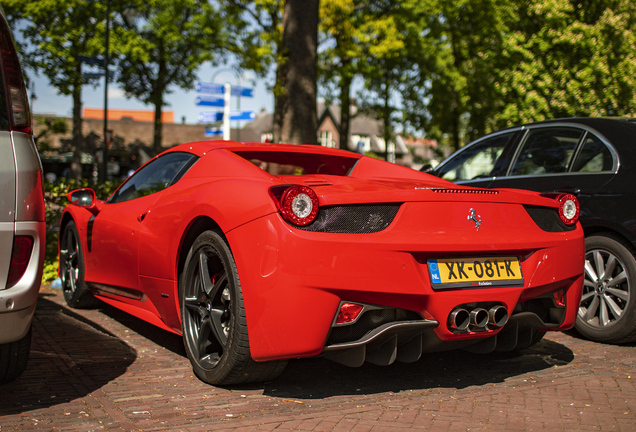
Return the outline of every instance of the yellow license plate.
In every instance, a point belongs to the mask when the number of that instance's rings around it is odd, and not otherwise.
[[[508,256],[503,257],[456,258],[446,259],[428,259],[428,266],[429,274],[434,288],[477,287],[506,286],[523,286],[523,277],[518,257]]]

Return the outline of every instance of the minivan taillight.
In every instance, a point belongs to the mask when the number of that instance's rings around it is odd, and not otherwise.
[[[31,124],[31,119],[26,87],[24,81],[22,72],[16,50],[10,33],[5,21],[0,19],[0,65],[4,78],[6,98],[6,103],[9,109],[10,130],[28,133],[32,133]]]
[[[24,275],[28,266],[33,248],[33,238],[29,236],[16,236],[14,240],[9,273],[7,284],[7,288],[13,287]]]

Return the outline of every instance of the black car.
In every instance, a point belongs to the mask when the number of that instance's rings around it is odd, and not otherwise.
[[[572,193],[578,197],[581,207],[580,219],[586,237],[585,281],[575,328],[584,336],[595,341],[619,343],[636,341],[636,218],[636,119],[624,118],[567,118],[533,123],[506,129],[486,136],[464,147],[429,172],[454,183],[486,188],[515,188],[546,192]]]

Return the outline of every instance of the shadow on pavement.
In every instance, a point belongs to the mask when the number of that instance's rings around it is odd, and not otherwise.
[[[366,363],[360,368],[350,368],[322,358],[309,358],[290,361],[284,372],[276,379],[266,383],[227,387],[231,389],[263,389],[265,395],[287,398],[316,399],[339,395],[351,395],[370,394],[415,389],[454,388],[461,389],[467,387],[502,382],[511,377],[544,370],[556,365],[565,365],[573,361],[574,353],[564,345],[545,339],[533,347],[517,352],[506,353],[474,354],[463,351],[453,351],[423,354],[420,360],[412,364],[398,363],[383,367]],[[181,336],[170,333],[108,305],[104,304],[100,311],[131,330],[187,360]]]
[[[453,351],[423,354],[421,359],[414,363],[406,364],[397,362],[392,365],[384,367],[366,364],[358,368],[350,368],[319,358],[290,361],[286,369],[280,377],[264,385],[265,394],[278,397],[308,399],[318,399],[332,396],[369,394],[440,388],[451,388],[462,389],[468,387],[502,382],[511,377],[544,370],[556,365],[565,365],[573,361],[574,353],[566,347],[558,343],[545,339],[533,347],[516,353],[474,354],[462,351]]]
[[[40,293],[33,323],[33,332],[30,358],[26,371],[19,379],[0,388],[0,415],[14,414],[41,409],[68,402],[87,395],[124,374],[137,357],[136,351],[110,332],[97,324],[46,298],[51,294]]]
[[[358,368],[351,368],[320,358],[292,360],[280,377],[270,382],[243,386],[233,386],[232,389],[262,389],[265,395],[284,398],[317,399],[343,395],[359,395],[439,388],[456,389],[502,382],[509,378],[548,369],[555,365],[565,365],[573,361],[574,353],[568,348],[556,342],[545,339],[533,347],[519,352],[481,355],[458,351],[424,354],[417,362],[408,364],[398,363],[384,367],[366,364]],[[108,383],[117,380],[137,358],[137,352],[120,338],[84,316],[46,298],[47,294],[41,293],[36,311],[31,356],[26,372],[15,382],[2,386],[0,394],[0,415],[22,413],[65,403],[87,395]],[[108,305],[103,304],[99,312],[125,326],[134,332],[182,357],[187,362],[181,337],[161,329]]]
[[[105,303],[102,302],[100,310],[103,314],[115,320],[128,328],[132,331],[138,334],[160,346],[182,357],[187,361],[187,359],[182,336],[170,332],[162,329],[141,319],[131,315]]]

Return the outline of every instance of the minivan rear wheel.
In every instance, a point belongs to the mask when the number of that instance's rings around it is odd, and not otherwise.
[[[17,341],[0,345],[0,384],[9,383],[20,377],[26,368],[29,358],[31,342],[31,327],[23,338]]]

